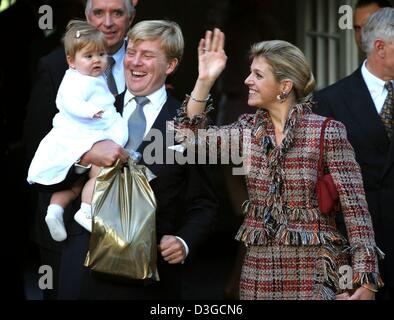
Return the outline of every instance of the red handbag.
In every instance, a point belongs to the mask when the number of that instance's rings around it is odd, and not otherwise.
[[[328,121],[332,120],[332,118],[328,118],[324,120],[321,131],[320,140],[320,153],[318,165],[318,177],[316,186],[316,190],[319,207],[320,211],[324,214],[328,214],[339,210],[339,195],[334,183],[332,176],[324,173],[324,137],[325,129],[327,125]]]

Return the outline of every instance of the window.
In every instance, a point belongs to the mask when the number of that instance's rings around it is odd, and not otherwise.
[[[305,0],[298,3],[301,4],[297,7],[299,20],[297,24],[298,26],[297,39],[299,47],[303,50],[312,67],[317,83],[317,88],[323,88],[339,80],[352,73],[359,65],[358,49],[355,43],[353,29],[340,30],[338,23],[343,14],[339,14],[339,8],[343,5],[350,5],[353,9],[357,0]]]

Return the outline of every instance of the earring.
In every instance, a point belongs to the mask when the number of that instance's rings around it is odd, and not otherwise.
[[[282,92],[278,95],[277,96],[277,100],[281,103],[285,102],[288,97],[288,93],[284,91]]]

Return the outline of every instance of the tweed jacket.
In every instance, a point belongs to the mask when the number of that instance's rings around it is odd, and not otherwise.
[[[346,137],[346,130],[342,123],[332,120],[328,122],[324,136],[324,160],[326,171],[331,173],[338,192],[348,234],[348,242],[337,229],[335,223],[335,213],[324,215],[319,210],[316,192],[317,172],[319,157],[320,136],[322,124],[325,118],[311,112],[311,103],[297,104],[291,109],[285,127],[285,137],[280,146],[276,146],[274,127],[268,112],[262,109],[258,110],[256,114],[246,114],[241,116],[237,122],[226,126],[212,127],[204,134],[192,137],[190,131],[196,133],[200,128],[205,127],[206,119],[211,106],[203,114],[191,119],[187,118],[185,107],[187,103],[187,98],[175,122],[177,139],[187,145],[206,143],[210,153],[212,148],[222,152],[234,152],[233,148],[237,146],[234,142],[234,130],[238,130],[239,149],[250,164],[249,170],[245,177],[248,191],[249,199],[244,205],[245,218],[235,238],[242,241],[248,246],[259,246],[270,245],[327,247],[326,256],[327,262],[335,260],[332,255],[346,251],[351,257],[350,263],[353,270],[353,283],[358,284],[372,283],[382,286],[376,259],[384,254],[376,247],[373,228],[365,197],[360,169],[355,159],[354,152]],[[328,274],[335,274],[338,280],[338,267],[328,263]],[[226,144],[224,148],[217,147]]]

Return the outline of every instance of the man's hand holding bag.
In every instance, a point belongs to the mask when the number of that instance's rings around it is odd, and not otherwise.
[[[155,176],[144,166],[135,164],[130,157],[125,167],[118,159],[115,166],[101,169],[96,181],[92,204],[92,210],[93,222],[88,254],[85,263],[91,270],[102,273],[137,280],[147,280],[160,281],[157,269],[156,213],[156,199],[149,183]]]

